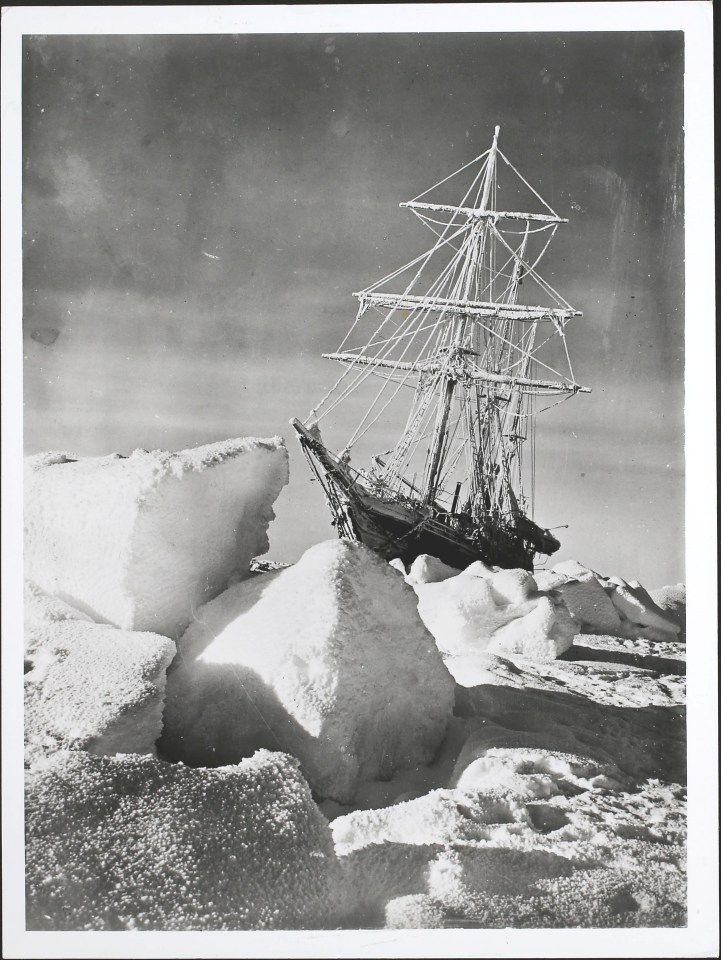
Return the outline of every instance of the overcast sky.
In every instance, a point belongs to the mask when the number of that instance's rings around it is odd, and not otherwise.
[[[33,37],[24,42],[24,311],[26,452],[59,449],[93,455],[142,447],[176,449],[239,435],[286,435],[291,453],[292,482],[278,500],[269,556],[292,561],[309,544],[334,535],[318,486],[310,483],[287,418],[304,417],[337,376],[337,368],[317,355],[336,349],[356,311],[352,293],[422,252],[429,236],[411,214],[397,207],[487,148],[496,123],[501,125],[501,149],[570,225],[560,228],[543,274],[584,316],[567,331],[576,378],[594,389],[545,414],[537,434],[536,519],[544,525],[567,524],[558,558],[575,557],[604,573],[639,579],[650,587],[683,579],[683,39],[680,33],[538,35],[467,34]]]

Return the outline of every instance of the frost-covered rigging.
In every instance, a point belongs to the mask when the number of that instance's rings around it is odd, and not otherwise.
[[[391,529],[389,546],[411,550],[420,533],[443,526],[441,533],[498,559],[498,549],[488,545],[504,543],[515,557],[522,548],[527,564],[534,551],[550,552],[556,540],[531,522],[533,463],[524,464],[524,443],[533,437],[534,416],[543,409],[590,389],[576,383],[566,342],[566,325],[580,314],[540,274],[537,269],[560,224],[565,223],[500,151],[497,126],[490,149],[401,207],[408,209],[436,236],[432,248],[354,295],[360,301],[356,320],[336,352],[322,355],[343,365],[343,372],[303,425],[293,422],[308,453],[315,456],[340,531],[365,540],[359,515],[370,510],[372,524],[388,525],[377,513],[379,504],[395,504],[412,512],[414,534]],[[394,447],[374,455],[369,470],[354,471],[349,465],[350,450],[403,403],[408,414]],[[339,457],[331,455],[320,439],[318,424],[341,404],[362,392],[367,402]],[[428,198],[464,178],[461,202],[450,204]],[[500,192],[511,200],[529,199],[542,210],[528,213],[501,208]],[[500,166],[511,182],[501,187]],[[524,486],[530,473],[531,496]]]

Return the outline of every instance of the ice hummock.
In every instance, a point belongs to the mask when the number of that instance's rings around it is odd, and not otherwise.
[[[199,606],[225,589],[230,577],[247,577],[251,559],[268,551],[267,526],[274,516],[272,505],[288,479],[288,455],[282,438],[245,438],[231,439],[175,453],[137,450],[129,458],[118,455],[74,459],[62,453],[42,454],[26,459],[25,492],[25,573],[42,588],[99,621],[133,631],[151,631],[175,638],[181,634]]]
[[[223,930],[315,928],[335,925],[337,909],[337,864],[330,832],[291,756],[261,751],[236,766],[200,771],[146,757],[93,757],[86,753],[58,752],[28,774],[26,795],[27,925],[30,930]]]
[[[155,743],[161,732],[166,672],[175,652],[175,643],[167,637],[147,632],[130,632],[68,616],[27,626],[24,687],[26,763],[33,764],[46,755],[64,749],[83,750],[96,754],[156,754]]]
[[[170,757],[197,765],[236,761],[259,746],[273,746],[296,755],[316,794],[348,802],[361,781],[389,777],[396,769],[430,761],[441,741],[453,706],[453,684],[431,637],[418,616],[414,593],[382,559],[360,544],[337,539],[311,547],[294,566],[233,586],[203,608],[179,642],[179,653],[168,680],[163,749]]]
[[[448,567],[443,570],[433,558],[424,557],[416,559],[407,578],[418,595],[418,609],[422,619],[435,638],[449,668],[459,682],[464,682],[458,669],[460,658],[494,654],[515,654],[541,661],[553,660],[571,646],[576,627],[565,605],[555,594],[539,591],[533,576],[525,570],[488,567],[479,560],[460,573]]]
[[[560,593],[582,632],[659,641],[675,641],[680,633],[679,624],[660,607],[649,592],[637,581],[628,582],[617,576],[606,577],[576,561],[567,561],[555,565],[551,574],[556,577],[554,588]]]

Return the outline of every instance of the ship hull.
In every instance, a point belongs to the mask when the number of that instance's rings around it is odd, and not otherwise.
[[[533,569],[533,559],[537,551],[527,537],[506,528],[488,526],[485,530],[473,525],[462,528],[459,517],[439,511],[408,498],[398,499],[379,497],[370,491],[365,481],[340,458],[332,453],[295,418],[292,423],[307,454],[311,466],[325,491],[339,536],[359,540],[386,560],[399,558],[407,565],[422,553],[434,556],[450,566],[462,569],[476,561],[509,569],[514,568]]]
[[[356,538],[386,560],[399,558],[407,565],[420,555],[427,554],[461,570],[476,561],[507,568],[533,569],[533,553],[526,548],[523,540],[506,537],[504,543],[493,542],[479,535],[474,542],[438,520],[424,518],[420,512],[396,503],[388,504],[367,494],[359,495],[342,496],[344,512]]]

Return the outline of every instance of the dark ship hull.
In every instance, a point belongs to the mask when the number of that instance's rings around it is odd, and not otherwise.
[[[388,560],[398,557],[407,565],[421,554],[428,554],[455,568],[463,569],[476,560],[506,568],[522,568],[532,571],[534,551],[528,549],[522,539],[497,530],[485,535],[478,529],[469,537],[453,526],[460,522],[456,517],[424,516],[421,512],[397,503],[386,503],[369,495],[354,492],[345,497],[344,512],[354,537]]]
[[[409,498],[391,497],[368,489],[368,480],[334,455],[296,419],[293,424],[314,473],[323,486],[339,536],[360,541],[386,560],[400,558],[406,565],[422,554],[431,555],[456,568],[463,569],[477,560],[504,568],[522,568],[531,571],[536,552],[553,553],[560,545],[558,541],[523,515],[519,516],[512,526],[496,524],[490,519],[481,525],[472,523],[466,516],[447,512]]]

